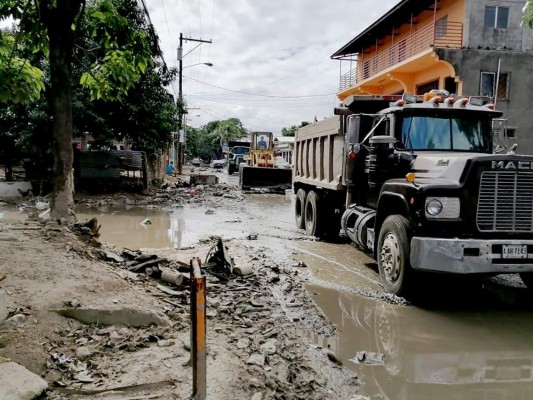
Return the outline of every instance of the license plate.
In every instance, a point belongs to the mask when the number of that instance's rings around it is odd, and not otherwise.
[[[516,259],[527,258],[528,256],[527,245],[503,245],[502,252],[502,258],[512,258]]]

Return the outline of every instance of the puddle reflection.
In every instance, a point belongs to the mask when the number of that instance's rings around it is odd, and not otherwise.
[[[182,248],[192,246],[204,239],[208,239],[212,236],[221,236],[225,239],[243,238],[252,233],[274,237],[281,234],[291,236],[302,235],[294,229],[292,197],[273,194],[247,195],[247,201],[221,205],[216,203],[205,205],[187,204],[181,207],[162,209],[157,208],[151,209],[136,207],[104,207],[96,210],[90,209],[77,210],[77,216],[79,220],[96,217],[101,225],[101,240],[119,247],[124,247],[133,249],[146,248]],[[149,220],[151,224],[140,224],[145,219]]]
[[[316,303],[330,321],[336,325],[338,331],[336,336],[328,338],[309,333],[310,339],[319,345],[332,350],[344,366],[358,372],[363,384],[363,394],[376,398],[409,400],[418,399],[467,399],[471,400],[492,399],[533,399],[533,314],[527,311],[435,312],[411,306],[397,306],[317,286],[308,286],[308,290],[313,293]],[[367,365],[379,360],[383,354],[384,365]]]

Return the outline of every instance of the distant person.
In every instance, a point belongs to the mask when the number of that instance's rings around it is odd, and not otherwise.
[[[167,175],[175,176],[176,175],[176,171],[175,169],[172,161],[171,160],[167,167],[166,172]]]
[[[267,143],[264,136],[261,136],[259,141],[257,143],[257,149],[267,149]]]

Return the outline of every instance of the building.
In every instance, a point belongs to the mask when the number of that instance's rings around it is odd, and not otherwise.
[[[341,75],[338,97],[342,100],[353,94],[400,94],[404,92],[422,94],[432,89],[444,89],[454,94],[466,96],[488,96],[504,114],[504,119],[495,128],[507,126],[503,138],[507,145],[518,143],[518,153],[533,154],[533,119],[531,90],[533,86],[533,31],[521,26],[522,11],[524,0],[497,1],[493,0],[402,0],[384,15],[333,54],[331,58],[341,60],[341,66],[346,72]]]
[[[278,136],[274,138],[275,152],[284,158],[287,163],[292,164],[292,157],[294,145],[295,138],[287,136]]]

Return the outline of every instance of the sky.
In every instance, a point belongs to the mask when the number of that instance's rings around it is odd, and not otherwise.
[[[340,74],[349,71],[349,63],[330,59],[332,54],[356,36],[400,0],[145,0],[151,19],[159,38],[165,61],[170,66],[177,66],[177,51],[181,32],[185,38],[210,40],[213,44],[183,41],[183,95],[189,109],[187,124],[194,127],[200,127],[213,120],[222,120],[234,117],[241,119],[244,127],[252,131],[270,131],[279,136],[282,128],[331,116],[336,105]],[[178,93],[178,78],[168,89],[177,97]],[[203,64],[212,63],[212,68]]]

